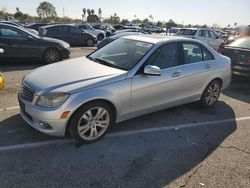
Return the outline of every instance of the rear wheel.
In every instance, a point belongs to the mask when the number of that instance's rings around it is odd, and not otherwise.
[[[94,44],[94,40],[90,38],[88,39],[87,39],[86,43],[88,47],[92,47]]]
[[[104,39],[104,35],[103,34],[99,34],[97,37],[99,41],[103,40]]]
[[[57,62],[61,60],[61,55],[59,51],[55,49],[51,48],[49,49],[48,49],[44,52],[43,61],[45,64],[49,64]]]
[[[107,104],[103,102],[92,102],[94,103],[90,103],[83,106],[73,115],[69,125],[71,135],[78,141],[86,143],[88,143],[96,141],[105,135],[109,128],[114,122],[114,114],[111,107]]]
[[[207,106],[212,106],[217,102],[220,95],[221,89],[222,84],[221,83],[219,80],[212,80],[214,81],[210,82],[203,93],[203,94],[200,101],[201,101],[202,105]]]

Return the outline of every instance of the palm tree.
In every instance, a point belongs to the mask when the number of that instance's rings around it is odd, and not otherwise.
[[[91,9],[91,14],[93,15],[95,13],[94,9]]]
[[[101,21],[102,13],[102,9],[100,8],[98,10],[98,14]]]
[[[90,15],[91,14],[91,10],[89,9],[87,9],[87,14]]]
[[[85,19],[86,13],[86,8],[84,8],[82,9],[83,15],[82,14],[83,18],[84,19]]]

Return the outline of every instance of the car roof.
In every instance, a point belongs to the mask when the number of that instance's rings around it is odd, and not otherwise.
[[[40,28],[48,28],[58,26],[73,26],[74,28],[74,25],[72,24],[54,24],[50,25],[47,25]]]
[[[184,37],[174,36],[160,35],[161,34],[157,35],[133,35],[121,37],[125,39],[135,40],[148,43],[155,44],[167,41],[186,41],[197,42],[197,40],[185,38]]]

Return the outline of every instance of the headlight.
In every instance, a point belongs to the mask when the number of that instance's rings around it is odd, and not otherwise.
[[[65,93],[50,93],[46,94],[39,96],[36,103],[38,106],[50,108],[57,107],[61,105],[66,101],[69,96],[69,94]]]

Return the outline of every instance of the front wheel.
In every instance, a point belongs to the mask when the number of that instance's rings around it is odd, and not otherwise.
[[[90,103],[82,106],[73,116],[70,122],[69,126],[71,135],[78,141],[85,143],[88,143],[96,141],[105,135],[107,131],[111,125],[114,121],[114,115],[112,109],[108,104],[101,102],[93,102],[95,103]]]
[[[97,37],[98,40],[100,41],[104,39],[104,35],[103,34],[99,34]]]
[[[203,94],[200,101],[202,105],[207,106],[212,106],[217,102],[220,95],[221,89],[221,84],[222,86],[221,82],[217,80],[212,80],[214,81],[210,82],[203,93]]]

